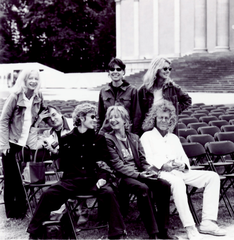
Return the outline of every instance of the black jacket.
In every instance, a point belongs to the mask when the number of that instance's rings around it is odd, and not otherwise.
[[[96,178],[97,180],[101,178],[105,179],[107,178],[106,173],[98,168],[96,162],[99,161],[104,161],[108,158],[109,154],[104,136],[96,134],[94,130],[89,129],[84,133],[80,133],[76,126],[71,132],[61,138],[60,143],[60,170],[64,172],[63,179],[80,178]]]

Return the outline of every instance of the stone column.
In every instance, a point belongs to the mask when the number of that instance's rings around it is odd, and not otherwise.
[[[194,33],[194,52],[207,52],[207,36],[206,21],[206,0],[196,0],[194,1],[195,5],[195,10]]]
[[[121,0],[115,0],[116,4],[116,57],[121,58],[121,30]]]
[[[218,51],[228,51],[229,49],[229,0],[217,0],[216,3],[216,46],[215,50]]]
[[[177,58],[178,57],[181,55],[181,41],[180,24],[181,24],[180,21],[180,0],[175,0],[174,3],[174,14],[175,12],[174,27],[175,34],[174,41],[174,50],[175,48],[174,53]]]
[[[153,0],[153,52],[152,57],[158,55],[159,55],[159,38],[158,40],[159,36],[159,3],[158,1],[160,0]]]
[[[133,37],[134,41],[134,58],[137,59],[139,58],[139,0],[134,0],[134,39]]]

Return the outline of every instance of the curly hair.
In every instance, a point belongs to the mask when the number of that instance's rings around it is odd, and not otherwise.
[[[21,92],[25,92],[27,88],[26,85],[26,81],[29,77],[32,72],[36,72],[38,75],[38,83],[36,89],[34,91],[35,94],[38,94],[39,90],[41,86],[41,79],[39,71],[36,69],[25,69],[20,72],[15,84],[12,88],[12,92],[19,94]]]
[[[150,64],[148,69],[143,78],[143,83],[148,90],[152,88],[154,85],[155,81],[157,81],[157,78],[158,70],[163,68],[163,67],[165,63],[166,62],[170,64],[171,64],[171,61],[169,59],[162,57],[158,57],[158,56],[154,58],[153,58]]]
[[[82,117],[86,117],[87,114],[91,112],[94,112],[96,114],[97,110],[96,112],[96,106],[92,104],[88,103],[83,103],[78,105],[77,105],[74,110],[72,114],[73,124],[75,126],[79,126],[81,125],[81,121],[80,118]]]
[[[171,102],[167,100],[164,100],[160,103],[152,106],[147,115],[142,125],[142,129],[145,131],[148,131],[153,129],[155,125],[156,121],[156,117],[158,116],[160,112],[169,112],[169,127],[168,132],[173,132],[174,129],[177,123],[177,118],[176,111],[174,106]]]
[[[123,107],[125,106],[119,105],[116,105],[108,107],[106,114],[106,120],[108,120],[109,122],[111,112],[114,111],[114,112],[118,112],[123,120],[124,120],[125,124],[124,123],[125,129],[125,130],[129,130],[131,125],[130,120],[129,114],[127,110]]]

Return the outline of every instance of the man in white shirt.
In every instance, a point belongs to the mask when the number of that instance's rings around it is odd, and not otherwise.
[[[160,171],[159,177],[167,181],[171,184],[171,189],[175,204],[184,227],[186,228],[188,237],[191,240],[197,240],[202,238],[195,226],[194,220],[190,211],[187,198],[186,189],[186,185],[190,185],[197,188],[204,188],[203,198],[202,221],[199,229],[201,233],[204,233],[219,236],[224,236],[225,232],[223,229],[219,228],[216,222],[218,213],[219,196],[220,186],[220,180],[218,174],[212,171],[196,170],[191,170],[189,160],[185,153],[178,137],[172,133],[176,123],[176,116],[175,109],[172,103],[166,100],[152,107],[143,124],[143,128],[146,132],[142,135],[141,140],[146,156],[146,160],[155,168]]]

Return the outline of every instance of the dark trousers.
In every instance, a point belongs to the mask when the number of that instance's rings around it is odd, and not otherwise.
[[[105,210],[104,214],[109,224],[109,238],[117,235],[124,234],[126,228],[120,210],[119,204],[116,198],[115,192],[113,190],[108,184],[99,189],[95,186],[95,182],[93,180],[83,179],[77,179],[75,180],[62,180],[58,183],[48,188],[41,196],[36,209],[33,217],[28,227],[27,231],[33,234],[37,234],[41,231],[42,223],[47,220],[49,220],[50,212],[59,209],[62,204],[66,202],[69,198],[73,198],[76,194],[89,194],[96,193],[100,206],[105,206],[104,210]],[[103,207],[100,208],[103,209]]]
[[[19,171],[17,166],[15,154],[21,151],[22,147],[17,145],[13,144],[10,143],[10,151],[6,155],[2,154],[3,171],[4,175],[4,194],[5,210],[7,218],[23,218],[25,215],[27,207],[26,200],[26,198],[21,179]]]
[[[148,179],[141,180],[130,178],[122,178],[119,188],[120,194],[121,196],[123,193],[122,201],[120,198],[120,204],[124,215],[126,212],[126,195],[132,193],[137,196],[138,210],[139,208],[141,218],[143,222],[148,234],[151,235],[160,232],[166,231],[168,227],[169,216],[170,196],[171,194],[170,189],[170,185],[165,181],[160,179],[158,180],[146,180]],[[154,205],[155,200],[157,207],[157,213],[156,213]],[[153,197],[152,199],[151,193],[153,193]]]

